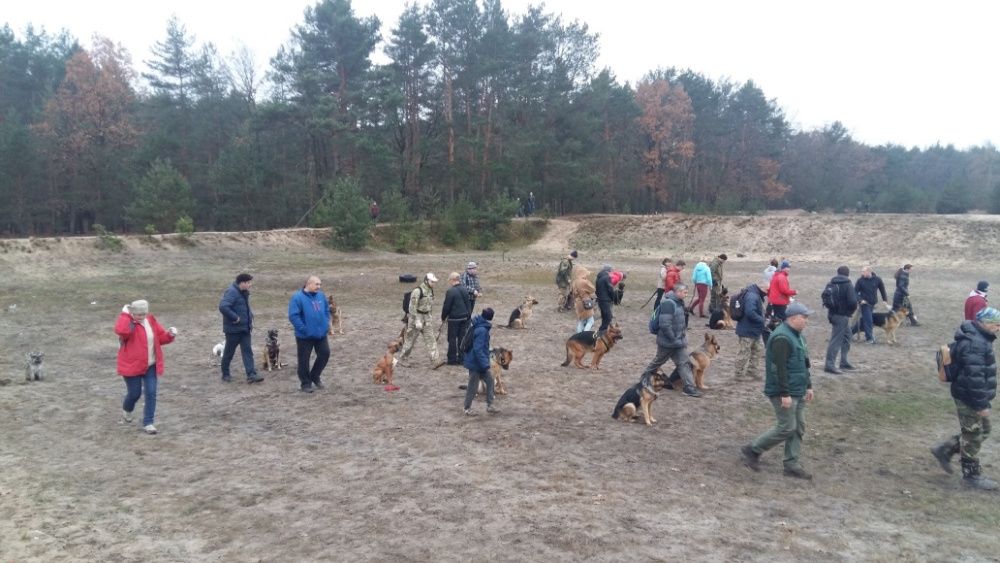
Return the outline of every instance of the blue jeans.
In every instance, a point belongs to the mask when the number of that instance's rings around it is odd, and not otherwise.
[[[143,421],[143,426],[153,424],[156,406],[157,384],[156,366],[152,364],[144,375],[128,376],[122,376],[126,386],[126,394],[124,397],[122,406],[123,410],[131,413],[134,409],[136,403],[142,394],[145,387],[145,395]]]
[[[861,304],[861,328],[864,332],[866,341],[873,341],[873,308],[871,304]]]
[[[256,375],[253,353],[251,347],[251,335],[248,331],[239,333],[229,333],[225,334],[225,346],[221,361],[221,371],[223,380],[230,380],[230,365],[235,353],[236,346],[240,346],[242,359],[246,375],[248,379]]]

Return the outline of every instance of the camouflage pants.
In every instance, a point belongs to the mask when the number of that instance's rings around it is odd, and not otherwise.
[[[989,435],[991,428],[990,418],[979,416],[978,411],[955,398],[961,433],[952,437],[950,442],[960,453],[963,459],[976,460],[982,444]]]
[[[709,306],[709,312],[711,313],[722,309],[723,302],[722,293],[722,286],[720,282],[712,285]]]
[[[762,339],[758,337],[738,337],[739,348],[735,363],[736,370],[734,375],[737,379],[748,376],[755,379],[760,378],[759,366],[759,362],[762,355],[763,347]]]
[[[430,354],[431,360],[436,363],[438,360],[438,353],[436,340],[431,327],[431,315],[418,313],[409,317],[404,337],[404,342],[402,350],[400,354],[400,359],[405,359],[409,356],[413,346],[418,337],[422,338]],[[419,318],[423,326],[419,329],[416,328],[416,323]]]

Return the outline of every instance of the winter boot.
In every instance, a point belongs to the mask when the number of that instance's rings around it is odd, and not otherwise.
[[[955,439],[950,439],[937,445],[930,450],[933,455],[937,460],[943,470],[949,474],[953,473],[951,462],[952,457],[959,453],[959,445]]]
[[[992,480],[981,475],[981,468],[978,459],[967,459],[963,458],[961,462],[963,474],[963,478],[962,482],[965,487],[974,489],[991,491],[1000,488],[1000,484]]]

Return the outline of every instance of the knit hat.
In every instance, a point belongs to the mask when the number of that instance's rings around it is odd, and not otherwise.
[[[718,255],[719,258],[724,261],[727,261],[728,258],[726,254],[724,253]]]
[[[606,264],[602,266],[602,271],[607,272],[611,272],[612,270],[612,266],[607,264]]]
[[[438,279],[434,274],[430,272],[426,274],[425,279],[430,282],[435,283],[439,280]]]
[[[492,308],[486,307],[488,308],[483,309],[481,315],[484,319],[488,321],[492,321],[494,317],[494,311]]]
[[[470,261],[467,265],[467,269],[476,269],[478,266],[476,262],[474,261]]]
[[[576,250],[572,250],[569,254],[574,259],[578,257],[578,253]]]
[[[786,317],[797,315],[801,315],[808,316],[814,313],[814,311],[810,310],[804,305],[799,302],[792,302],[786,309]]]
[[[790,262],[787,260],[783,260],[780,264],[779,269],[791,268],[790,267]]]
[[[989,285],[990,285],[988,281],[982,280],[983,281],[979,281],[977,285],[976,290],[982,293],[987,293],[988,291]]]
[[[981,323],[1000,324],[1000,310],[992,307],[986,307],[978,312],[975,319]]]
[[[131,303],[129,309],[134,314],[147,314],[149,309],[148,301],[139,299],[141,300],[136,300]]]

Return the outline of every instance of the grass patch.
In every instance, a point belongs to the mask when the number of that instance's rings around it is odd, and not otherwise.
[[[954,410],[953,400],[948,396],[911,393],[897,393],[889,395],[869,396],[858,399],[853,405],[848,405],[852,420],[859,426],[870,427],[896,426],[901,427],[919,427],[925,424],[935,424],[941,413]]]

